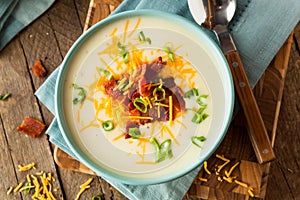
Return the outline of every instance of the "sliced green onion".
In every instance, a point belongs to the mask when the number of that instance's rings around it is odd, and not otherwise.
[[[102,200],[104,198],[102,196],[98,195],[94,195],[92,198],[92,200]]]
[[[136,109],[143,113],[146,113],[147,111],[147,102],[140,98],[135,98],[133,103]]]
[[[83,88],[74,83],[72,85],[74,89],[79,90],[78,97],[74,98],[73,100],[73,104],[76,104],[81,103],[85,100],[86,96],[86,90]]]
[[[6,95],[0,95],[0,100],[4,101],[5,100],[12,94],[8,93],[4,94]]]
[[[153,91],[153,95],[155,99],[156,102],[159,102],[165,100],[166,93],[165,89],[158,87],[156,87]],[[162,93],[162,97],[158,99],[157,97],[159,96],[159,93]]]
[[[34,187],[31,183],[32,182],[26,182],[24,186],[27,188],[24,190],[24,194],[26,195],[30,192],[31,188],[35,188]]]
[[[142,30],[141,32],[140,30],[139,35],[139,41],[144,42],[146,41],[147,42],[150,44],[151,44],[151,39],[148,37],[146,38]]]
[[[129,61],[129,54],[127,50],[126,51],[126,47],[119,42],[117,43],[119,44],[117,44],[120,51],[120,55],[121,55],[125,64],[127,64]]]
[[[150,45],[152,42],[150,38],[146,38],[146,40]]]
[[[167,53],[168,53],[170,59],[173,63],[175,61],[174,54],[171,50],[170,47],[167,46],[162,49]]]
[[[203,105],[207,105],[206,101],[208,96],[209,95],[202,95],[198,97],[196,101],[198,104],[198,105],[203,106]]]
[[[102,125],[103,129],[106,131],[110,131],[114,129],[114,124],[111,120],[107,120],[103,122]]]
[[[141,137],[141,133],[139,129],[140,128],[134,127],[133,128],[129,128],[128,130],[128,134],[132,137],[130,138],[137,139]]]
[[[129,61],[129,56],[128,52],[123,55],[123,60],[126,65]]]
[[[200,148],[202,148],[201,143],[202,143],[207,139],[203,136],[193,136],[191,139],[192,143]]]
[[[193,96],[199,96],[198,89],[197,88],[193,88],[191,89],[184,94],[185,99],[186,98],[189,98]]]
[[[144,35],[143,31],[140,31],[139,34],[139,41],[145,41],[146,39],[145,35]]]
[[[150,137],[150,142],[155,146],[156,152],[156,157],[155,161],[158,162],[164,161],[164,160],[168,158],[169,159],[173,157],[173,154],[171,148],[171,139],[168,139],[163,142],[159,145],[158,140],[157,142],[156,138],[152,137],[151,139]]]
[[[109,71],[105,69],[99,68],[98,69],[108,78],[106,79],[111,79],[112,75],[113,74]]]
[[[199,124],[205,120],[209,115],[206,113],[200,113],[196,112],[191,121],[194,123]]]

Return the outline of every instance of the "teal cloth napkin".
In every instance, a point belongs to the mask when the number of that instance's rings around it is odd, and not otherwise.
[[[51,6],[54,0],[0,0],[0,52],[4,47],[14,36],[35,19],[38,17]]]
[[[300,5],[298,0],[280,1],[282,0],[273,0],[271,4],[266,0],[255,1],[247,0],[239,0],[236,16],[230,26],[230,29],[239,51],[247,73],[251,85],[254,86],[261,76],[264,71],[297,23],[300,19]],[[182,199],[200,168],[200,166],[188,174],[182,177],[167,183],[152,185],[136,186],[119,183],[112,180],[106,180],[130,199],[154,199],[161,200],[165,199],[172,200]],[[188,8],[187,2],[183,0],[126,0],[115,10],[114,14],[128,10],[141,9],[145,8],[159,10],[180,15],[194,22]],[[54,97],[56,80],[59,70],[59,66],[50,76],[41,87],[37,90],[35,94],[44,105],[55,115]],[[58,126],[55,118],[49,127],[46,132],[49,136],[50,141],[72,156],[77,158],[65,142]],[[211,31],[205,30],[212,38],[214,36]]]

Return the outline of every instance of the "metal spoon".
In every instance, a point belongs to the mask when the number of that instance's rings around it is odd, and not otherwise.
[[[236,9],[236,0],[203,0],[199,0],[204,11],[200,13],[195,13],[195,9],[191,9],[193,0],[189,0],[189,4],[192,14],[197,22],[205,27],[214,31],[218,37],[221,48],[228,62],[232,74],[235,87],[247,121],[250,138],[257,158],[259,163],[264,163],[273,160],[275,157],[267,132],[256,101],[247,77],[238,52],[231,36],[228,30],[228,24],[233,17]],[[199,23],[199,19],[204,20]],[[203,15],[204,12],[207,15]]]

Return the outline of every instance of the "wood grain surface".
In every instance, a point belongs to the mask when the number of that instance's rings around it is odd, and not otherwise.
[[[55,164],[53,151],[55,147],[47,140],[47,135],[43,134],[38,139],[33,139],[24,135],[16,130],[24,118],[28,116],[41,120],[48,126],[54,117],[33,95],[36,90],[48,77],[39,79],[33,75],[31,68],[37,59],[41,59],[47,71],[47,76],[60,64],[70,47],[83,31],[89,6],[91,0],[56,0],[52,7],[15,37],[0,53],[0,95],[10,92],[12,95],[5,101],[0,101],[0,158],[2,166],[0,173],[1,180],[0,187],[0,199],[31,199],[31,195],[25,195],[21,193],[12,193],[9,197],[6,193],[10,186],[17,186],[20,182],[25,181],[27,173],[18,172],[18,164],[36,163],[36,169],[29,172],[33,173],[40,171],[51,172],[56,179],[53,187],[57,189],[54,195],[58,199],[74,199],[79,191],[79,186],[92,176],[93,180],[90,188],[83,193],[80,199],[88,199],[97,194],[101,195],[106,199],[126,199],[124,196],[100,177],[63,168]],[[277,56],[272,62],[273,68],[268,69],[273,76],[264,75],[256,87],[255,92],[261,112],[270,113],[263,118],[270,136],[277,135],[273,139],[274,149],[277,159],[269,165],[258,165],[247,134],[244,134],[244,127],[243,114],[239,112],[239,120],[235,120],[235,127],[238,131],[238,135],[228,134],[220,147],[217,151],[222,152],[233,161],[242,161],[236,173],[246,178],[251,178],[251,184],[260,186],[261,195],[268,199],[300,199],[300,173],[299,169],[300,163],[300,138],[299,134],[300,124],[300,82],[300,23],[290,41],[291,47],[291,54],[288,60],[287,54],[281,54],[281,58]],[[241,188],[232,188],[216,182],[220,187],[212,188],[196,181],[183,199],[199,199],[203,197],[213,199],[245,199]],[[117,7],[121,0],[99,0],[100,5],[97,14],[103,18],[107,16],[111,11]],[[284,89],[277,89],[274,79],[278,81],[285,79]],[[252,174],[261,173],[262,182],[258,179],[253,179],[249,176],[260,177]],[[218,161],[213,157],[208,162],[211,167]],[[241,148],[235,148],[239,143],[248,144]],[[282,63],[282,60],[289,65],[287,70]],[[268,88],[263,87],[268,81]],[[265,96],[273,97],[266,100]],[[244,170],[245,165],[250,171]],[[269,106],[281,109],[274,109]]]

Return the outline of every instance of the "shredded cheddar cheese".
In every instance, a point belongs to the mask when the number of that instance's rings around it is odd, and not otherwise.
[[[205,172],[210,175],[212,173],[208,170],[207,165],[207,161],[205,161],[203,165],[204,167]]]
[[[140,116],[129,116],[129,118],[134,119],[146,119],[153,120],[153,118],[152,117]]]
[[[18,165],[19,171],[27,171],[33,168],[34,170],[35,168],[35,163],[31,163],[29,164],[24,166],[20,165]]]
[[[93,181],[93,178],[91,178],[86,181],[86,182],[81,185],[80,186],[80,190],[76,196],[75,200],[78,200],[83,192],[87,189],[91,187],[90,186],[89,184]]]
[[[39,172],[35,172],[35,175],[31,174],[27,174],[26,176],[26,180],[27,180],[26,184],[24,186],[24,182],[20,182],[17,187],[13,188],[11,186],[7,192],[7,195],[10,195],[12,191],[17,192],[25,192],[26,195],[31,189],[34,189],[34,193],[31,197],[32,199],[51,200],[56,200],[56,199],[52,193],[52,182],[54,179],[51,173],[46,174],[45,172],[41,171]],[[19,170],[20,171],[27,171],[31,169],[36,169],[34,163],[32,163],[25,166],[19,165],[18,164]]]
[[[250,187],[247,191],[250,196],[253,197],[255,196],[253,192],[254,192],[254,189]]]
[[[231,184],[237,184],[237,185],[247,189],[248,196],[255,197],[254,189],[251,187],[246,183],[240,180],[235,176],[231,176],[233,172],[240,163],[241,162],[237,162],[228,170],[221,170],[230,162],[232,162],[227,158],[223,156],[225,155],[220,155],[216,154],[216,157],[221,160],[225,162],[220,165],[216,165],[214,170],[216,177],[219,182],[224,182]],[[207,167],[207,162],[206,160],[203,164],[203,168],[205,172],[209,175],[211,175],[211,173]],[[207,178],[199,177],[198,176],[198,180],[203,181],[201,182],[206,182]]]
[[[22,182],[20,183],[19,184],[14,190],[15,193],[19,191],[19,190],[23,185],[25,183]]]
[[[10,195],[13,190],[13,187],[12,186],[8,189],[7,194],[8,195]]]
[[[248,185],[246,183],[236,180],[234,180],[235,183],[243,187],[248,188]]]
[[[229,171],[228,173],[226,169],[225,171],[225,175],[228,177],[230,177],[230,176],[234,169],[238,166],[240,162],[238,162],[232,166]]]
[[[198,179],[203,182],[207,182],[209,180],[206,178],[199,177]]]
[[[169,112],[169,122],[172,123],[173,119],[173,108],[172,110],[173,106],[173,101],[172,96],[169,96],[169,109],[170,107]]]

